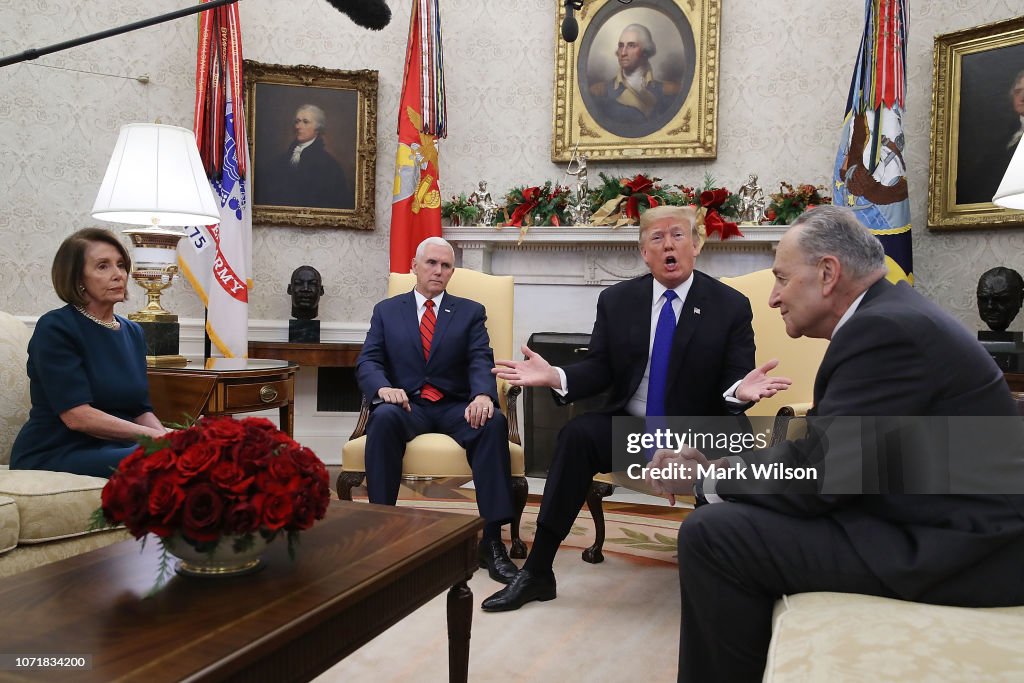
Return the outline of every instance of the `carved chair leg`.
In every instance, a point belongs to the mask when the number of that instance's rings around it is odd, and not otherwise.
[[[593,545],[583,551],[582,556],[583,560],[589,563],[596,564],[605,560],[602,551],[605,538],[605,523],[602,499],[611,495],[615,488],[612,484],[602,482],[592,481],[586,501],[595,526],[595,541]]]
[[[526,546],[520,536],[520,527],[522,515],[528,498],[528,484],[525,477],[512,477],[513,500],[515,507],[515,513],[511,525],[511,540],[512,538],[510,558],[521,559],[526,558],[527,554]]]
[[[342,471],[339,475],[336,482],[336,489],[340,500],[352,501],[351,489],[361,484],[365,476],[365,472],[353,471]]]

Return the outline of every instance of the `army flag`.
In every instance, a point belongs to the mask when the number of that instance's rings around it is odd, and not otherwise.
[[[905,140],[903,130],[906,95],[906,58],[908,19],[907,0],[865,0],[865,23],[846,107],[846,113],[833,173],[833,204],[849,207],[884,245],[890,281],[907,280],[913,284],[910,214],[904,155]]]
[[[441,236],[440,194],[438,183],[438,159],[437,140],[446,136],[446,114],[441,32],[437,0],[413,0],[401,98],[398,115],[398,147],[393,192],[390,247],[390,271],[408,273],[417,245],[428,236]]]
[[[211,355],[232,358],[247,357],[248,310],[248,293],[251,286],[251,188],[247,186],[248,153],[244,138],[244,118],[241,99],[242,65],[240,30],[237,4],[204,11],[200,16],[199,47],[197,61],[197,85],[194,129],[204,166],[220,206],[221,221],[219,225],[189,227],[178,248],[178,264],[207,309],[206,332],[212,344]]]

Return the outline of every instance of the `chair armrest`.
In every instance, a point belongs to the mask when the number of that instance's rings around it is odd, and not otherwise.
[[[777,416],[784,417],[806,416],[807,413],[814,404],[807,402],[795,403],[787,405],[781,407],[777,413]]]
[[[803,437],[806,433],[806,415],[812,405],[811,403],[798,403],[781,407],[774,420],[769,447],[774,446],[785,441],[793,440]]]
[[[366,397],[362,395],[360,410],[356,425],[352,433],[349,438],[349,440],[353,440],[363,436],[365,434],[365,430],[369,415],[370,404]]]
[[[521,438],[518,431],[517,401],[518,397],[522,392],[522,387],[509,384],[507,381],[499,378],[497,381],[498,385],[499,401],[507,420],[508,426],[508,440],[518,445],[522,445]]]

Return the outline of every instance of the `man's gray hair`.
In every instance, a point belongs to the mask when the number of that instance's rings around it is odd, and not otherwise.
[[[326,116],[323,109],[313,104],[303,104],[296,110],[296,114],[302,111],[307,111],[311,112],[316,123],[316,128],[318,132],[322,130],[325,124]]]
[[[656,47],[652,35],[647,27],[641,24],[633,23],[624,28],[620,36],[620,41],[622,35],[628,31],[632,31],[638,34],[640,46],[647,58],[653,57],[656,53]]]
[[[803,213],[793,222],[792,227],[803,226],[798,242],[808,264],[815,265],[826,255],[834,256],[855,280],[875,274],[881,269],[886,269],[884,248],[878,238],[857,220],[852,210],[844,207],[827,205],[816,207]]]
[[[418,261],[422,259],[428,245],[434,245],[446,247],[452,254],[453,262],[454,260],[454,250],[451,244],[443,238],[436,236],[432,236],[426,238],[420,242],[415,251],[415,259]]]

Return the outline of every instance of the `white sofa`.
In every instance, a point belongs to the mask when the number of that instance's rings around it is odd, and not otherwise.
[[[26,325],[13,316],[0,311],[0,387],[4,387],[4,400],[0,402],[0,578],[110,544],[131,537],[122,529],[89,532],[89,516],[100,505],[100,493],[107,479],[58,472],[40,471],[13,471],[8,469],[11,447],[18,432],[27,419],[30,406],[28,380],[26,373],[27,346],[30,335]]]
[[[864,595],[821,592],[788,596],[776,603],[773,621],[773,634],[764,679],[765,683],[801,683],[824,681],[839,683],[847,681],[965,683],[985,681],[1024,682],[1024,607],[994,608],[966,608],[930,605]]]

